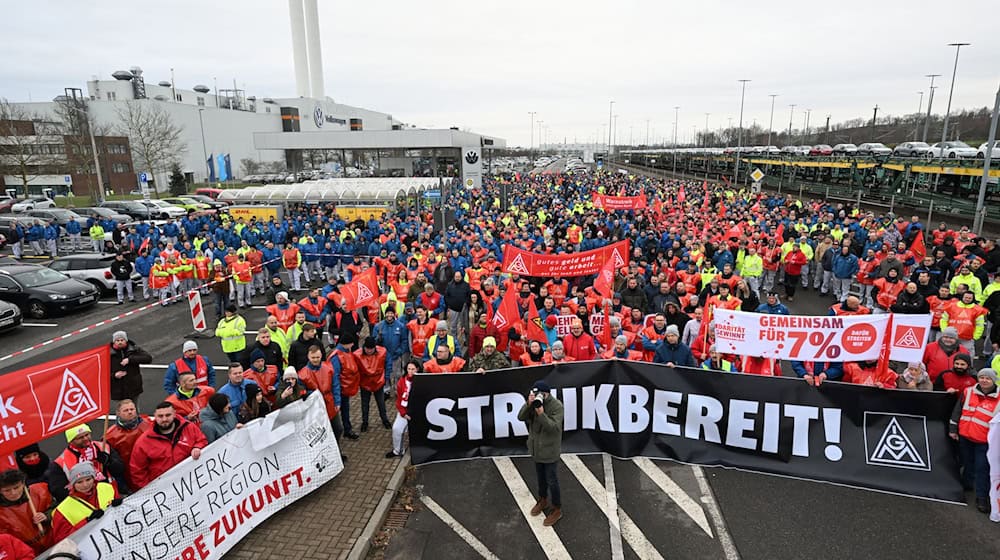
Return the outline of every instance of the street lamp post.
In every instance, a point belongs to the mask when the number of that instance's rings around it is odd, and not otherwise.
[[[805,125],[804,124],[803,138],[802,142],[804,145],[809,138],[809,120],[811,112],[811,109],[807,109],[804,121]]]
[[[205,138],[204,128],[203,121],[203,115],[204,109],[199,107],[199,121],[201,136],[203,151],[203,160],[206,166],[206,183],[208,183],[211,175],[207,156],[207,148]]]
[[[775,99],[778,94],[769,94],[772,100],[770,115],[767,142],[767,146],[771,146],[771,138],[773,127],[773,120],[775,103]]]
[[[952,43],[947,46],[952,46],[956,47],[956,51],[955,60],[953,68],[953,73],[951,81],[948,101],[943,126],[941,143],[945,142],[946,140],[950,114],[950,109],[957,71],[958,60],[961,47],[970,45],[970,43]],[[940,151],[940,156],[943,158],[944,153],[943,148]]]
[[[921,140],[925,142],[927,141],[929,122],[930,124],[931,113],[934,96],[934,92],[936,88],[934,85],[934,79],[941,75],[934,74],[924,76],[931,78],[929,89],[929,99],[926,117],[925,118],[923,131]]]
[[[918,94],[919,94],[918,109],[916,113],[917,117],[917,121],[914,132],[914,141],[916,141],[918,136],[919,128],[919,117],[922,112],[922,101],[924,93],[923,91],[919,91]]]
[[[675,106],[675,116],[673,136],[673,144],[672,149],[673,153],[672,174],[676,177],[677,146],[677,133],[679,121],[678,122],[679,112],[679,106]]]
[[[796,106],[796,104],[790,104],[791,109],[790,114],[789,124],[787,137],[787,141],[792,142],[792,126],[794,113],[794,109]]]
[[[741,99],[741,103],[738,134],[738,143],[736,155],[734,177],[733,181],[734,185],[738,184],[739,171],[742,143],[742,129],[745,95],[746,83],[752,80],[746,79],[742,79],[738,81],[742,84]]]
[[[537,112],[533,111],[528,112],[531,118],[531,138],[529,148],[529,159],[533,159],[533,150],[534,128],[534,118]]]
[[[609,104],[609,111],[608,134],[608,149],[607,149],[609,160],[611,155],[611,142],[612,124],[612,120],[613,108],[615,101],[611,100]]]
[[[983,171],[974,219],[973,232],[981,236],[983,224],[985,217],[985,196],[988,188],[989,178],[989,173],[991,165],[991,157],[995,144],[998,122],[1000,118],[1000,88],[998,88],[989,133],[988,140],[984,154],[984,166]]]

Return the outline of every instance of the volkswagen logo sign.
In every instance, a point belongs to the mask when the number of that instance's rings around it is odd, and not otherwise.
[[[468,164],[473,165],[479,161],[479,155],[477,152],[470,150],[465,155],[465,160]]]
[[[313,113],[314,122],[317,128],[321,128],[323,124],[324,120],[324,114],[321,106],[317,105],[314,110]]]

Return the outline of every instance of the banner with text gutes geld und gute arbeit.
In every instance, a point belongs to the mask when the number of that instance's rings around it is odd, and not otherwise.
[[[109,507],[100,519],[88,523],[68,538],[79,546],[81,560],[128,559],[198,559],[220,558],[238,542],[269,517],[328,482],[344,469],[340,453],[320,392],[314,392],[306,399],[295,402],[229,433],[205,448],[198,460],[189,458],[169,470],[140,491],[127,497],[121,505]]]
[[[598,273],[607,260],[611,259],[617,268],[628,265],[630,246],[628,239],[596,249],[575,253],[551,254],[535,253],[517,248],[509,244],[504,247],[502,272],[531,277],[570,277],[594,275]]]
[[[797,379],[726,373],[620,360],[564,363],[475,374],[417,375],[409,399],[411,456],[414,463],[496,456],[526,455],[527,425],[517,417],[535,380],[545,379],[564,408],[562,453],[608,453],[620,458],[649,457],[710,466],[717,465],[953,502],[966,503],[947,430],[956,395],[940,392],[889,390],[830,381],[816,388]]]
[[[931,323],[931,315],[912,315],[890,314],[850,316],[810,316],[762,314],[720,309],[714,314],[716,346],[722,353],[800,361],[830,361],[837,362],[875,360],[879,357],[891,316],[890,359],[903,362],[918,362],[922,359]]]
[[[593,198],[593,205],[606,211],[628,210],[643,209],[647,207],[647,199],[645,194],[637,196],[614,196],[594,193]]]
[[[10,453],[27,445],[64,432],[71,427],[84,423],[105,414],[110,408],[110,346],[105,345],[8,373],[0,377],[0,455]]]

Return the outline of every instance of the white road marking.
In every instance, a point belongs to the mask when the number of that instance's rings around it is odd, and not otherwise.
[[[535,505],[536,499],[525,483],[519,472],[514,466],[510,458],[506,457],[494,457],[493,461],[516,502],[540,546],[548,559],[572,559],[561,540],[552,527],[545,527],[542,523],[542,517],[531,517],[530,510]]]
[[[604,453],[603,458],[604,484],[606,491],[606,498],[607,506],[606,510],[608,514],[610,537],[612,556],[613,560],[621,560],[624,558],[618,502],[613,466],[613,461],[610,455]]]
[[[496,555],[489,551],[487,547],[445,510],[431,498],[427,496],[421,496],[420,499],[425,506],[450,528],[481,556],[488,560],[500,560]]]
[[[113,301],[111,301],[100,300],[96,302],[99,304],[112,305],[118,305],[117,301],[111,300]]]
[[[607,491],[576,455],[563,455],[562,459],[565,464],[591,497],[599,508],[610,520],[612,516],[608,508],[608,502]],[[638,557],[644,559],[663,560],[662,556],[625,511],[619,508],[617,515],[620,520],[620,533]]]
[[[169,365],[159,364],[140,364],[141,369],[142,368],[159,369],[166,369],[170,366]]]
[[[257,305],[253,305],[252,304],[251,309],[266,309],[267,306]]]
[[[632,460],[668,497],[669,497],[697,524],[698,524],[709,537],[713,536],[709,522],[702,507],[693,499],[665,473],[648,458],[639,457]]]
[[[59,325],[56,323],[42,323],[26,322],[22,322],[21,325],[28,327],[56,327]]]
[[[692,469],[698,482],[702,495],[701,499],[707,508],[718,533],[718,539],[726,560],[739,560],[740,557],[732,538],[727,528],[720,509],[714,497],[714,493],[707,481],[702,468],[694,465]]]

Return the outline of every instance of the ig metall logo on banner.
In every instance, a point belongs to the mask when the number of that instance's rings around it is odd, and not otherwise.
[[[864,416],[864,434],[867,464],[915,470],[931,471],[928,436],[925,416],[902,414],[871,412],[865,411]]]

